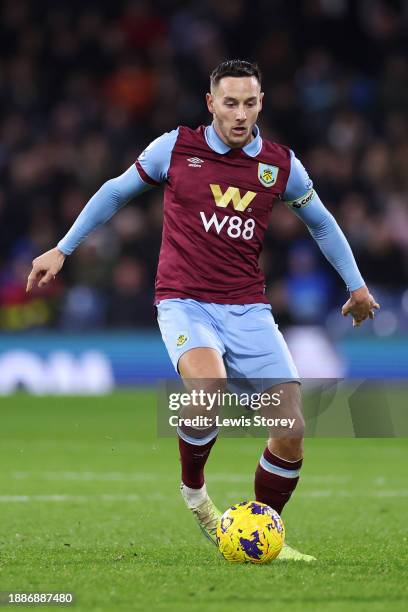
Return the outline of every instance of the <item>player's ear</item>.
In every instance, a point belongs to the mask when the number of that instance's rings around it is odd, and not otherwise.
[[[206,96],[207,107],[210,113],[213,114],[214,112],[214,110],[213,97],[211,93],[207,93]]]
[[[262,110],[263,104],[263,102],[264,92],[260,92],[260,106],[259,110]]]

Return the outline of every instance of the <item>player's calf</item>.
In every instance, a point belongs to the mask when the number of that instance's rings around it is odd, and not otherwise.
[[[205,430],[196,431],[196,437],[189,436],[182,428],[178,428],[180,458],[181,462],[181,494],[187,506],[193,514],[205,536],[216,544],[216,530],[218,520],[221,514],[208,496],[204,478],[204,468],[212,447],[216,440],[218,429],[212,428]]]
[[[210,430],[208,434],[204,437],[198,438],[191,437],[184,432],[182,428],[178,428],[178,435],[179,447],[181,466],[181,477],[182,483],[191,489],[201,489],[204,484],[204,467],[214,444],[218,433],[218,429]],[[199,433],[206,434],[205,430]]]
[[[281,402],[279,406],[272,409],[268,407],[266,416],[278,418],[283,422],[290,420],[293,424],[290,430],[287,426],[270,429],[268,443],[261,457],[255,473],[255,489],[256,499],[270,506],[280,514],[290,498],[298,483],[303,459],[303,437],[305,425],[301,409],[300,387],[298,383],[292,382],[279,385],[270,389],[270,393],[280,392]]]
[[[286,460],[270,452],[268,448],[265,448],[256,470],[254,484],[256,499],[270,506],[280,514],[286,504],[289,500],[298,483],[302,463],[302,459],[291,461]]]

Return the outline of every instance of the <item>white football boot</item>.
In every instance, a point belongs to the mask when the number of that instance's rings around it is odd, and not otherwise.
[[[198,523],[199,526],[205,536],[213,543],[217,545],[216,535],[217,525],[221,515],[221,513],[214,504],[208,495],[205,484],[201,489],[192,489],[181,483],[180,490],[183,498],[187,506],[193,514]]]

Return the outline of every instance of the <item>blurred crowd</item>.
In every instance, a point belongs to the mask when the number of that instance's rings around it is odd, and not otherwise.
[[[408,1],[352,0],[210,0],[58,1],[4,0],[0,6],[0,329],[10,331],[49,327],[77,330],[155,325],[152,297],[162,224],[162,189],[153,189],[126,206],[75,251],[54,283],[27,296],[24,285],[34,257],[54,246],[65,233],[92,194],[108,179],[126,170],[151,140],[182,123],[193,127],[210,122],[205,103],[209,72],[223,59],[238,57],[258,61],[264,75],[265,103],[259,126],[264,136],[290,146],[308,169],[321,198],[345,231],[366,281],[382,302],[383,310],[375,329],[380,336],[395,333],[408,317],[408,60],[407,51]],[[280,324],[322,324],[341,335],[345,326],[337,310],[347,297],[343,283],[331,269],[301,223],[281,204],[275,206],[262,260],[274,313]]]

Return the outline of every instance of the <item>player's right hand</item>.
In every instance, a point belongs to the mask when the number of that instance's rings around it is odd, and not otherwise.
[[[37,284],[39,288],[44,286],[54,279],[62,267],[65,260],[65,254],[60,251],[55,247],[34,259],[32,263],[32,269],[28,277],[26,289],[27,293]]]

